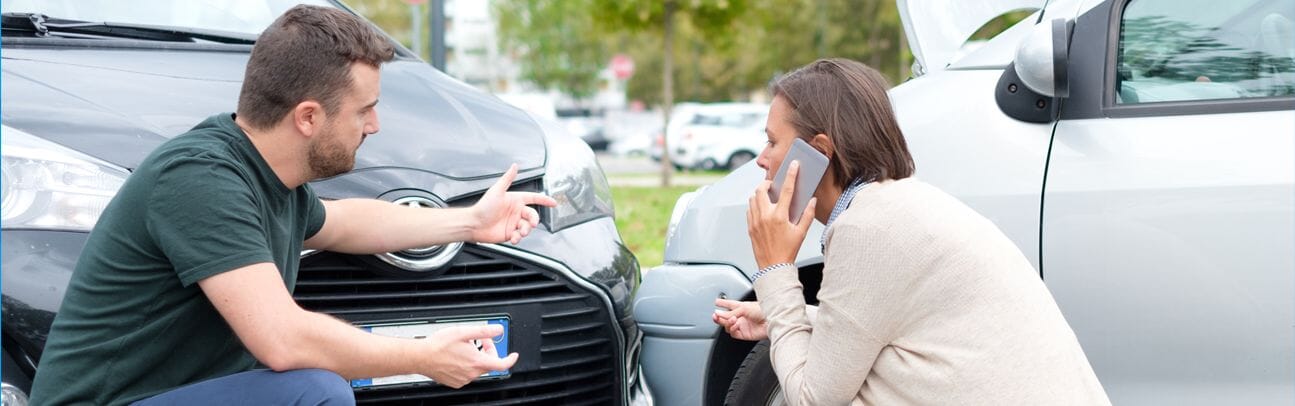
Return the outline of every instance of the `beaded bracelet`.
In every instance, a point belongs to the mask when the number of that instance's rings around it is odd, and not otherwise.
[[[753,276],[753,282],[763,276],[772,271],[786,267],[792,266],[791,263],[784,262],[782,263],[778,263],[767,266],[757,271]]]

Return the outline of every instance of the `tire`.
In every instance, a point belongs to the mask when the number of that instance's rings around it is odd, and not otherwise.
[[[782,391],[770,361],[768,340],[762,340],[748,354],[737,371],[728,390],[724,403],[725,405],[734,406],[767,405],[773,406],[785,404]]]
[[[747,151],[738,151],[730,156],[727,162],[727,170],[734,170],[754,159],[755,155]]]
[[[719,165],[713,158],[705,158],[699,166],[699,169],[707,171],[717,170]]]

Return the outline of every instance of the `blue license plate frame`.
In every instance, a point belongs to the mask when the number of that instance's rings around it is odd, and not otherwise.
[[[367,332],[387,336],[414,339],[422,339],[440,329],[459,326],[471,326],[497,324],[503,327],[503,334],[494,338],[493,342],[497,355],[501,358],[508,355],[509,347],[509,331],[511,318],[507,315],[493,315],[426,321],[378,324],[358,326]],[[357,379],[350,381],[352,388],[360,389],[401,385],[427,384],[436,382],[429,377],[417,374]],[[502,379],[510,376],[510,369],[500,371],[490,371],[482,375],[479,379]]]

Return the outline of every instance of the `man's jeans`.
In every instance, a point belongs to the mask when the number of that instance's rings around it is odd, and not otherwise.
[[[303,369],[281,372],[275,372],[267,370],[255,370],[213,379],[178,388],[134,403],[141,406],[164,405],[307,405],[349,406],[355,405],[354,395],[348,381],[330,371],[319,369]]]

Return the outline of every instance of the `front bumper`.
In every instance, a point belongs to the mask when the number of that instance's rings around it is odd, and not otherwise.
[[[532,364],[515,366],[512,378],[477,382],[457,391],[431,384],[384,387],[380,390],[356,391],[360,403],[392,401],[403,403],[452,404],[520,401],[529,404],[653,404],[638,365],[641,334],[628,315],[621,315],[606,288],[574,273],[565,263],[516,248],[498,245],[473,245],[461,255],[458,281],[419,281],[407,274],[403,279],[390,274],[375,278],[374,265],[358,258],[323,251],[303,258],[298,283],[293,290],[303,307],[321,309],[353,322],[368,324],[380,320],[396,322],[426,320],[459,314],[508,313],[533,322],[528,325],[513,324],[514,338],[533,337],[521,359]],[[23,355],[30,365],[20,368],[5,368],[6,374],[20,369],[28,380],[86,238],[87,233],[34,230],[4,230],[3,237],[4,332],[6,353]],[[406,287],[470,283],[458,291],[427,289],[411,293]],[[387,286],[387,291],[366,291],[356,285]],[[520,291],[510,288],[510,282],[530,283]],[[24,390],[27,385],[10,381],[7,374],[4,382]],[[493,277],[501,272],[514,274],[508,278]]]
[[[667,264],[646,272],[635,303],[635,318],[639,327],[644,332],[642,362],[644,375],[659,403],[669,405],[704,405],[711,356],[717,336],[722,330],[711,321],[715,298],[722,297],[740,299],[752,290],[751,283],[739,269],[726,265],[683,265]]]
[[[501,402],[517,402],[527,404],[626,404],[633,389],[631,365],[638,337],[626,337],[611,302],[602,288],[574,274],[560,263],[518,249],[504,246],[467,244],[442,275],[420,276],[384,268],[367,257],[324,252],[303,258],[294,298],[306,309],[331,314],[358,325],[423,321],[502,314],[510,317],[510,351],[521,354],[507,379],[481,380],[459,390],[428,383],[396,385],[357,389],[357,403],[416,402],[427,404],[471,404]]]

